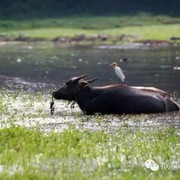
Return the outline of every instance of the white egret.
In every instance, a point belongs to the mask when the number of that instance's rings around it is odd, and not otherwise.
[[[115,73],[117,76],[121,81],[121,83],[123,83],[125,79],[125,75],[122,70],[117,64],[118,63],[114,62],[113,63],[108,66],[110,66],[114,68]]]

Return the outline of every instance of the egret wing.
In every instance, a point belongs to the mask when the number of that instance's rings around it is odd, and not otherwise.
[[[125,76],[121,68],[119,67],[115,67],[115,72],[118,77],[118,79],[119,77],[121,81],[124,82]]]

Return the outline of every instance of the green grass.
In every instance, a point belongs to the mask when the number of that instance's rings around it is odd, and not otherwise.
[[[145,39],[151,39],[168,40],[173,35],[180,36],[180,18],[171,17],[163,15],[155,16],[148,14],[142,13],[132,16],[89,16],[83,17],[77,16],[56,18],[52,19],[46,19],[24,20],[0,20],[0,34],[9,36],[13,35],[15,36],[22,35],[30,37],[39,37],[47,39],[51,39],[60,36],[65,36],[72,37],[78,34],[94,35],[99,34],[103,34],[113,36],[119,36],[123,34],[128,35],[134,35],[134,40]]]
[[[1,113],[0,130],[0,179],[27,179],[25,180],[34,179],[79,179],[125,179],[129,180],[133,179],[142,180],[146,179],[159,180],[179,179],[180,173],[180,143],[179,139],[180,131],[178,128],[171,126],[165,121],[176,124],[179,120],[179,113],[175,113],[155,115],[136,115],[104,116],[99,115],[91,116],[83,116],[77,106],[72,111],[68,108],[66,103],[61,101],[55,102],[55,114],[50,116],[49,102],[51,98],[48,92],[35,94],[21,91],[13,91],[1,90],[0,97],[0,109]],[[146,168],[144,164],[147,159],[153,159],[159,166],[159,171],[154,171]]]
[[[178,17],[173,17],[162,15],[157,15],[155,16],[151,14],[144,13],[140,13],[130,16],[126,15],[108,16],[74,16],[44,19],[21,20],[0,20],[0,25],[1,29],[25,29],[42,28],[47,27],[52,28],[56,27],[63,28],[67,28],[88,29],[93,29],[97,30],[98,29],[103,30],[101,29],[117,28],[131,26],[136,26],[151,25],[156,24],[154,25],[167,24],[179,24],[180,22],[180,18]]]
[[[93,132],[77,130],[73,128],[70,128],[60,133],[53,133],[53,132],[46,134],[38,130],[38,128],[32,129],[27,129],[20,127],[12,127],[8,128],[0,129],[0,140],[1,144],[0,149],[1,156],[0,163],[4,170],[0,174],[0,179],[84,179],[97,179],[101,178],[106,179],[163,179],[177,179],[180,175],[179,169],[175,169],[172,164],[174,160],[178,163],[180,158],[179,151],[179,137],[173,129],[154,130],[151,132],[143,132],[139,130],[134,131],[127,129],[122,130],[113,134],[108,134],[102,131]],[[160,167],[158,171],[154,172],[144,166],[144,162],[149,159],[153,159]]]
[[[102,34],[115,36],[119,36],[122,34],[135,36],[135,39],[152,39],[163,40],[167,40],[174,35],[178,36],[179,38],[180,34],[180,24],[177,25],[145,25],[141,27],[142,26],[134,26],[118,28],[114,28],[101,30],[87,30],[81,29],[55,28],[45,28],[29,30],[25,30],[11,31],[3,34],[13,35],[15,35],[14,36],[18,34],[30,37],[39,37],[47,39],[52,39],[59,36],[65,36],[72,37],[79,34],[93,35],[98,34]]]

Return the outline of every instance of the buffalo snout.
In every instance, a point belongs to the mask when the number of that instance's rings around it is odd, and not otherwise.
[[[52,95],[55,99],[60,100],[66,100],[73,101],[75,98],[74,92],[70,90],[63,87],[62,88],[58,90],[53,92]]]
[[[62,93],[59,91],[54,91],[52,94],[52,96],[56,99],[62,99]]]

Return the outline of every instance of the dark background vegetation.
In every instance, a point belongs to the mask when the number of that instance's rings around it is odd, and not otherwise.
[[[0,18],[23,18],[46,17],[54,17],[72,15],[78,14],[79,15],[103,15],[124,14],[134,14],[138,12],[144,12],[156,14],[167,14],[173,16],[180,16],[180,0],[0,0]]]

